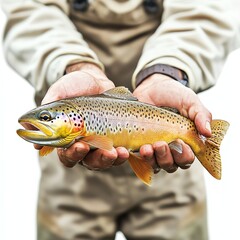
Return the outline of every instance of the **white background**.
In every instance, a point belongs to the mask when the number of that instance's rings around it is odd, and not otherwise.
[[[35,215],[38,187],[38,182],[40,175],[38,166],[37,153],[30,144],[22,140],[16,135],[16,131],[19,127],[17,120],[19,116],[34,107],[33,98],[33,89],[13,71],[9,68],[4,59],[2,49],[0,51],[0,80],[1,84],[0,91],[0,155],[0,240],[14,240],[19,239],[30,240],[34,240],[36,232],[35,223]],[[217,181],[206,173],[206,180],[208,199],[210,240],[240,239],[239,225],[240,205],[239,187],[240,183],[240,159],[238,150],[240,141],[240,116],[239,112],[240,98],[240,49],[231,54],[228,59],[216,86],[200,95],[201,99],[213,114],[214,118],[222,118],[230,122],[231,125],[222,145],[221,151],[223,166],[223,176],[221,181]],[[0,31],[3,32],[4,19],[4,15],[0,11]],[[123,239],[122,235],[118,235],[117,240]]]

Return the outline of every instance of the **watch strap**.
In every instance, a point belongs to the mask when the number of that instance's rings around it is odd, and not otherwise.
[[[139,73],[136,78],[136,87],[143,81],[148,77],[153,74],[158,73],[168,76],[179,82],[185,86],[188,86],[188,78],[185,72],[177,68],[164,64],[157,64],[146,68],[139,72]]]

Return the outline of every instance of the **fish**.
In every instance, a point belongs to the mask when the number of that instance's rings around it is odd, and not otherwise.
[[[87,143],[90,147],[99,149],[110,150],[114,147],[124,146],[129,152],[129,157],[128,162],[138,178],[142,180],[146,185],[151,185],[153,177],[153,170],[149,162],[143,159],[137,154],[141,146],[145,144],[152,144],[158,141],[165,141],[177,151],[181,152],[176,143],[176,139],[181,139],[190,146],[196,157],[207,171],[216,179],[221,179],[222,165],[221,167],[220,145],[228,129],[229,125],[228,121],[215,119],[211,121],[212,136],[208,138],[199,134],[193,121],[181,115],[177,112],[169,108],[156,106],[138,101],[128,89],[124,87],[116,87],[100,94],[87,96],[82,96],[63,99],[42,105],[31,110],[19,118],[19,122],[25,129],[17,129],[17,134],[25,140],[29,142],[43,146],[39,152],[40,156],[44,156],[50,153],[56,148],[67,148],[77,141],[81,141]]]

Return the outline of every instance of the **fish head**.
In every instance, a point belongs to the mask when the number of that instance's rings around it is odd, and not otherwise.
[[[63,100],[43,105],[32,110],[28,112],[19,118],[19,123],[25,128],[17,130],[17,134],[24,139],[29,142],[40,145],[44,146],[61,147],[67,147],[71,145],[75,140],[75,139],[84,135],[84,125],[82,116],[74,106],[73,104],[67,103]]]

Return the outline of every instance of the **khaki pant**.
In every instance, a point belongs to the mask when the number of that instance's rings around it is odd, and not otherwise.
[[[119,167],[114,167],[108,170],[98,172],[85,169],[80,165],[70,169],[65,168],[58,160],[55,152],[40,160],[42,171],[42,175],[40,187],[38,211],[38,240],[49,240],[82,239],[86,240],[95,239],[114,239],[116,231],[122,231],[127,239],[144,239],[148,240],[155,239],[192,240],[207,240],[205,193],[201,167],[197,159],[190,170],[179,170],[173,174],[169,174],[163,171],[156,175],[153,186],[149,187],[143,184],[132,172],[127,162]]]

